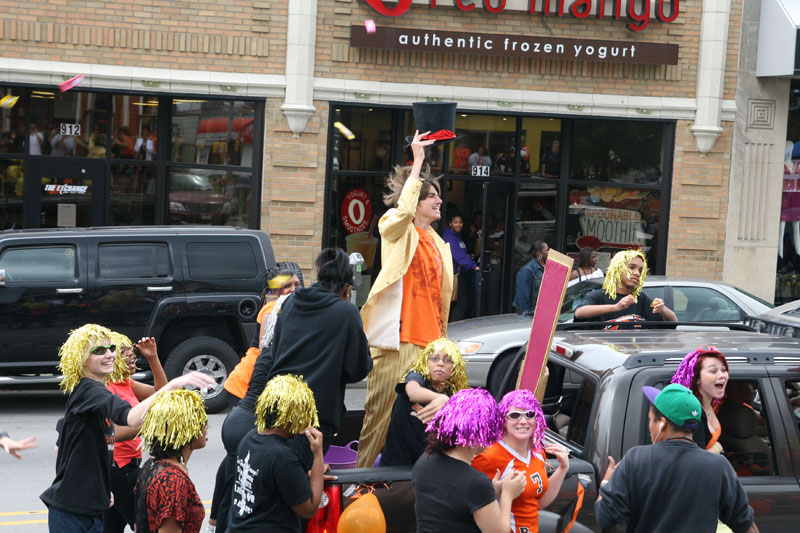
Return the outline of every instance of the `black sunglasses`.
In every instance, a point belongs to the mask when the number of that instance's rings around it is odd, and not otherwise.
[[[116,350],[116,344],[110,344],[108,345],[99,345],[93,348],[90,353],[94,355],[102,355],[106,353],[106,351],[115,352]]]
[[[507,413],[506,417],[511,420],[518,420],[525,416],[525,418],[529,420],[534,419],[536,415],[534,411],[530,410],[524,412],[514,411]]]

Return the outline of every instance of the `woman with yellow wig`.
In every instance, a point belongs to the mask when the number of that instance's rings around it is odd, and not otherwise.
[[[590,321],[599,322],[619,319],[628,316],[636,320],[659,321],[657,320],[677,321],[677,317],[671,309],[667,308],[661,298],[650,299],[642,290],[648,271],[645,255],[639,250],[630,249],[617,252],[610,263],[601,289],[596,289],[586,295],[575,310],[575,322]]]
[[[397,395],[392,411],[385,445],[381,455],[380,466],[394,466],[413,465],[422,454],[426,445],[425,426],[453,394],[469,386],[463,357],[455,343],[445,338],[440,338],[428,344],[395,388]]]
[[[229,524],[229,531],[283,531],[300,533],[302,529],[300,519],[311,519],[319,507],[324,483],[323,470],[322,433],[313,426],[318,426],[319,422],[314,394],[301,376],[286,374],[271,378],[256,402],[256,427],[243,438],[237,450],[236,470]],[[297,454],[286,444],[289,438],[307,438],[313,455],[313,461],[309,477]]]
[[[157,395],[152,396],[133,407],[124,400],[108,391],[104,385],[115,366],[117,346],[112,341],[114,334],[107,328],[94,324],[86,324],[72,332],[59,351],[60,360],[59,369],[63,375],[60,386],[69,395],[61,428],[56,466],[56,477],[53,483],[40,497],[48,507],[49,532],[103,532],[103,514],[113,502],[110,487],[110,470],[114,447],[114,424],[140,427],[145,414]],[[213,379],[199,372],[193,372],[174,379],[164,386],[164,390],[174,390],[189,384],[199,388],[214,386]]]
[[[188,474],[187,463],[194,450],[205,447],[207,441],[208,421],[202,397],[196,391],[176,390],[158,395],[145,417],[140,434],[147,445],[151,459],[142,467],[136,487],[136,532],[141,533],[160,533],[167,532],[198,533],[201,529],[205,514],[204,506]]]

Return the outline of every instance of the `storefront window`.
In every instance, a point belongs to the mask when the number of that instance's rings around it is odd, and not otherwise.
[[[23,188],[24,180],[23,161],[18,159],[4,159],[0,158],[0,230],[23,227]]]
[[[513,269],[515,273],[533,257],[532,245],[537,241],[545,241],[551,248],[556,246],[557,184],[524,182],[518,185],[515,236],[513,252]]]
[[[369,108],[335,108],[333,115],[333,144],[334,158],[333,162],[334,170],[355,171],[389,171],[391,166],[392,120],[392,114],[390,110]]]
[[[171,141],[172,145],[171,160],[175,162],[241,166],[253,166],[254,112],[254,104],[248,101],[202,100],[174,98],[173,103]]]
[[[800,272],[800,81],[792,80],[790,92],[789,111],[784,159],[784,171],[779,231],[778,267],[776,279],[775,305],[786,303],[800,298],[800,282],[797,277]]]
[[[0,87],[0,121],[0,153],[14,153],[21,154],[24,150],[24,113],[26,97],[26,93],[23,89],[17,88]]]
[[[577,119],[574,123],[573,129],[574,133],[571,151],[571,179],[614,182],[632,184],[660,184],[662,176],[664,125],[656,122]]]
[[[561,159],[561,120],[557,118],[537,117],[526,117],[522,120],[521,143],[520,174],[524,176],[529,175],[551,178],[556,178],[560,177]]]
[[[455,123],[455,134],[464,137],[451,144],[449,173],[487,177],[491,175],[514,175],[516,141],[516,117],[462,113],[457,111]]]
[[[113,95],[113,129],[110,149],[112,157],[120,159],[137,159],[151,161],[156,159],[157,153],[158,109],[158,98],[154,96],[134,95]]]
[[[661,193],[657,190],[647,190],[600,186],[572,187],[569,191],[569,206],[567,218],[567,252],[576,256],[582,247],[590,246],[599,252],[598,267],[605,270],[613,254],[620,250],[638,247],[644,251],[652,270],[657,264],[657,254],[660,223]]]
[[[168,220],[170,224],[205,224],[216,225],[249,226],[250,212],[250,202],[252,187],[251,173],[192,168],[172,168],[170,172],[168,184]]]
[[[137,164],[114,164],[111,168],[110,192],[108,218],[108,225],[148,225],[155,224],[155,211],[157,180],[156,167]]]
[[[109,94],[75,91],[60,92],[49,90],[31,90],[31,121],[27,152],[31,155],[47,155],[65,157],[78,157],[105,158],[108,152],[109,140],[106,136],[110,98]]]

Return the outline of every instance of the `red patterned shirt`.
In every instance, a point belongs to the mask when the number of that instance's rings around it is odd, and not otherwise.
[[[147,532],[157,533],[164,520],[171,517],[177,520],[181,526],[183,533],[199,533],[205,516],[204,507],[193,483],[186,472],[176,465],[163,461],[154,461],[147,464],[142,470],[137,487],[137,506],[142,504],[141,490],[145,491],[144,497],[146,505]],[[140,531],[143,517],[137,509],[137,531]],[[142,481],[150,478],[150,482],[143,486]]]

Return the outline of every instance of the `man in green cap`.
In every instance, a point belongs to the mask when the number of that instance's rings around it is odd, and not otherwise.
[[[703,408],[690,389],[678,384],[671,384],[661,390],[651,387],[643,387],[643,392],[651,404],[648,416],[650,437],[653,444],[631,448],[617,466],[610,456],[609,465],[602,482],[594,510],[598,524],[602,529],[610,529],[616,524],[627,522],[627,532],[669,533],[685,531],[714,533],[720,520],[735,533],[759,533],[754,521],[754,511],[748,504],[747,496],[732,467],[725,457],[700,449],[691,437],[700,419]]]

